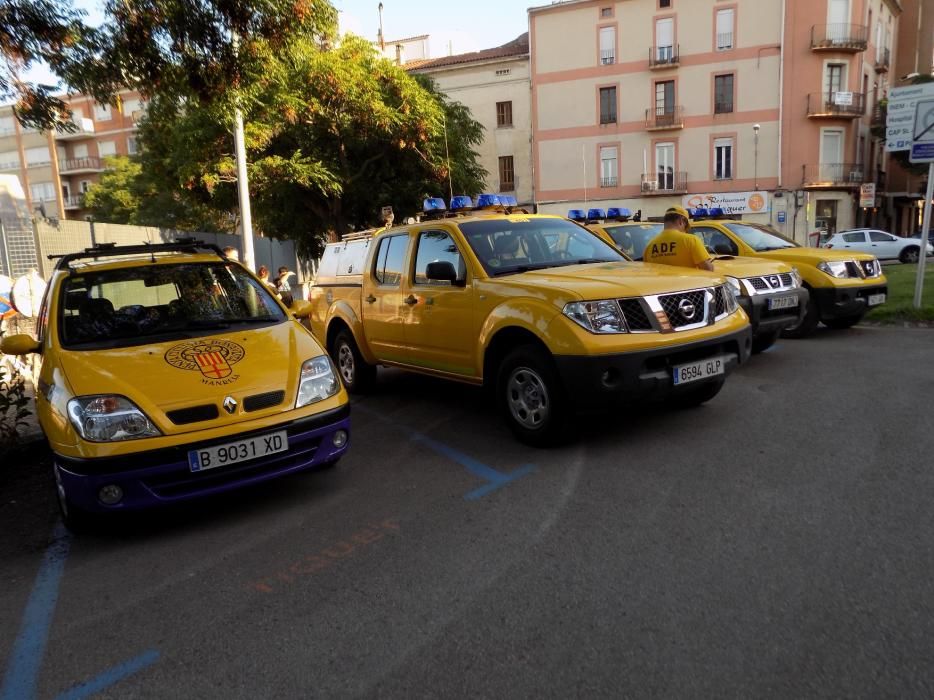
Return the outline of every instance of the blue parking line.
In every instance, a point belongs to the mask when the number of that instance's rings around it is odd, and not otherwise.
[[[118,665],[100,674],[96,677],[84,683],[78,685],[66,691],[58,696],[57,700],[82,700],[106,689],[120,681],[155,663],[159,657],[159,651],[150,650],[138,656]]]
[[[24,613],[19,633],[15,641],[0,693],[0,700],[20,700],[35,698],[39,672],[46,649],[51,624],[57,602],[60,582],[70,549],[71,538],[62,524],[58,523],[53,531],[53,541],[46,550]]]
[[[761,352],[766,353],[768,353],[773,351],[780,347],[780,345],[779,344],[775,344],[767,348]]]

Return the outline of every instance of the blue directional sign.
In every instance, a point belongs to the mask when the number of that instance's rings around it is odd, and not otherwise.
[[[783,224],[786,222],[786,212],[784,211],[778,211],[777,214],[777,219],[778,223]]]

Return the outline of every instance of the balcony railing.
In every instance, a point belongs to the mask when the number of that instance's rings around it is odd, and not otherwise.
[[[658,195],[678,193],[682,193],[687,191],[687,172],[678,172],[666,171],[647,174],[643,174],[641,178],[641,190],[644,195]]]
[[[678,66],[680,60],[679,53],[679,44],[672,46],[660,46],[649,48],[649,65],[650,69]]]
[[[614,188],[618,186],[618,177],[602,177],[600,181],[600,186],[604,188]]]
[[[807,116],[812,117],[855,118],[864,116],[866,107],[864,93],[836,91],[835,92],[815,93],[808,94],[807,107]]]
[[[683,107],[679,106],[665,106],[646,110],[646,129],[654,130],[680,129],[684,127],[683,111]]]
[[[56,139],[61,140],[78,139],[87,138],[95,133],[95,126],[93,121],[89,118],[73,117],[72,122],[74,126],[71,131],[57,130],[56,135]]]
[[[887,104],[884,104],[877,102],[872,111],[870,126],[873,127],[885,127],[887,120]]]
[[[877,51],[875,66],[875,71],[878,73],[883,73],[888,72],[890,64],[890,49],[886,48],[882,48]]]
[[[600,61],[602,65],[611,65],[615,63],[615,51],[611,49],[609,50],[600,50]]]
[[[860,52],[867,50],[869,31],[867,25],[849,24],[829,24],[825,25],[813,25],[811,33],[811,50],[828,51]]]
[[[725,33],[717,33],[716,37],[717,45],[717,50],[720,51],[729,50],[734,48],[734,36],[732,32]]]
[[[63,204],[65,209],[79,209],[83,208],[83,195],[71,195],[73,196],[63,197]]]
[[[60,170],[61,174],[83,172],[93,172],[102,171],[104,168],[101,158],[90,156],[85,157],[68,159],[63,160],[60,165]]]
[[[864,182],[869,174],[865,165],[861,163],[835,163],[831,164],[813,164],[804,166],[804,186],[817,188],[821,187],[828,188],[842,187],[851,188],[857,188]]]

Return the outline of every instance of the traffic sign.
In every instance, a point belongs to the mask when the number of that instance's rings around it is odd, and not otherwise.
[[[778,211],[777,214],[777,219],[778,223],[782,224],[786,223],[786,212],[784,211]]]
[[[891,89],[888,98],[886,128],[886,152],[911,150],[913,133],[908,133],[911,129],[914,122],[917,105],[920,101],[934,100],[934,82]]]
[[[910,162],[915,163],[927,163],[934,162],[934,99],[927,99],[917,101],[915,112],[912,133],[912,145],[910,153]]]

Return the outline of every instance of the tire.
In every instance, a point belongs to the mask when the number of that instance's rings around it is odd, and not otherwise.
[[[712,400],[722,389],[725,383],[725,379],[719,379],[692,390],[688,391],[673,398],[669,403],[672,408],[679,409],[688,409],[695,408],[708,401]]]
[[[899,261],[905,264],[917,263],[919,259],[920,248],[915,246],[908,246],[902,250],[899,256]]]
[[[551,357],[536,345],[525,345],[516,348],[507,354],[500,365],[497,375],[496,392],[501,411],[514,435],[521,441],[531,446],[542,447],[558,444],[567,438],[568,401]]]
[[[850,328],[857,323],[863,318],[863,314],[854,315],[823,320],[824,325],[830,328],[842,330]]]
[[[53,465],[55,492],[62,523],[72,534],[80,534],[93,531],[97,522],[93,515],[73,504],[66,494],[59,475],[57,465]]]
[[[772,347],[779,337],[779,332],[772,332],[755,335],[752,342],[752,353],[757,354],[762,352]]]
[[[377,368],[364,360],[350,330],[342,329],[335,337],[329,350],[344,384],[349,392],[355,394],[362,394],[372,389],[376,379]]]
[[[780,333],[781,337],[786,338],[797,339],[804,338],[813,333],[820,321],[819,310],[814,294],[811,291],[806,309],[805,315],[798,324],[785,329]]]

